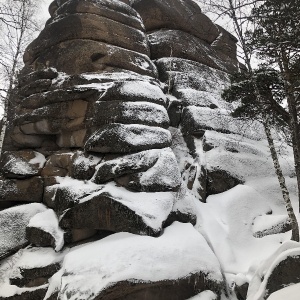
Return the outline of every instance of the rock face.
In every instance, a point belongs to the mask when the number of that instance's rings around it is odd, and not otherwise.
[[[10,285],[17,285],[18,289],[2,296],[0,291],[0,299],[43,299],[89,299],[186,299],[206,290],[212,290],[219,298],[226,288],[220,264],[204,238],[191,224],[182,224],[177,222],[196,224],[197,218],[192,198],[205,203],[207,195],[223,192],[244,181],[223,170],[218,172],[208,169],[203,160],[204,152],[212,149],[202,147],[206,131],[211,130],[226,133],[237,133],[236,125],[221,126],[223,110],[217,102],[221,90],[228,82],[228,75],[238,69],[235,38],[224,29],[214,24],[192,0],[123,0],[56,0],[51,4],[49,10],[51,17],[40,34],[28,47],[24,55],[25,66],[19,77],[19,85],[9,107],[9,124],[1,159],[0,204],[4,208],[24,203],[41,202],[6,209],[0,212],[1,236],[11,224],[15,209],[20,216],[19,241],[5,246],[0,255],[7,256],[30,243],[32,247],[24,250],[27,256],[32,251],[41,254],[46,249],[55,259],[42,265],[31,264],[18,267],[21,273],[16,277],[12,274]],[[72,263],[81,250],[92,253],[85,267]],[[86,285],[76,279],[78,275],[85,278],[87,274],[93,274],[100,282],[91,281]],[[181,260],[174,249],[187,254],[186,261],[174,266],[174,260]],[[141,263],[149,268],[149,277],[139,273]],[[146,248],[152,250],[148,257],[139,257]],[[111,243],[118,251],[112,255],[107,247]],[[203,259],[197,259],[194,254],[203,250]],[[98,250],[103,252],[103,260],[97,260]],[[109,264],[115,268],[115,274],[109,274]],[[106,280],[105,285],[99,286],[102,275]],[[178,267],[188,263],[189,268],[184,270]],[[122,250],[126,245],[131,249],[131,253]],[[181,153],[185,153],[188,159],[184,162]],[[32,206],[24,218],[23,211]],[[83,243],[82,248],[69,248]],[[132,240],[132,246],[126,242],[122,239]],[[158,260],[157,268],[150,269]],[[195,149],[200,146],[202,153]]]

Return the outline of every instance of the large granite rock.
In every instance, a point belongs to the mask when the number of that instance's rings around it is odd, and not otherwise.
[[[205,202],[207,196],[233,187],[237,182],[206,167],[203,144],[208,152],[211,143],[201,136],[208,130],[236,133],[235,127],[223,126],[216,117],[227,109],[219,103],[221,90],[228,84],[228,74],[237,70],[236,39],[204,15],[198,5],[192,0],[58,0],[51,3],[49,9],[51,17],[40,34],[28,47],[24,55],[25,66],[20,72],[18,85],[9,104],[7,132],[0,164],[2,176],[0,180],[0,209],[26,202],[43,202],[43,204],[29,204],[6,209],[0,212],[0,236],[4,236],[0,258],[8,257],[26,245],[32,246],[15,254],[20,260],[8,271],[0,271],[7,278],[3,284],[0,277],[0,299],[160,299],[184,300],[208,289],[219,299],[226,289],[221,267],[205,238],[195,228],[199,229],[199,201]],[[209,111],[208,120],[202,117]]]
[[[152,31],[164,28],[181,30],[189,33],[209,43],[211,43],[218,37],[219,33],[218,27],[206,16],[202,13],[200,8],[194,1],[190,0],[183,1],[177,0],[167,0],[163,1],[157,0],[134,0],[132,7],[140,13],[147,31]]]

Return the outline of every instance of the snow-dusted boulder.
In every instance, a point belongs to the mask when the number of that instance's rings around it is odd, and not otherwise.
[[[42,177],[36,176],[28,179],[6,179],[0,180],[0,203],[4,201],[25,202],[42,202],[44,185]]]
[[[157,162],[147,170],[143,172],[135,173],[125,176],[116,178],[115,181],[129,189],[140,192],[144,191],[147,192],[156,192],[177,191],[181,183],[180,173],[178,168],[176,159],[174,154],[170,148],[166,148],[159,152]]]
[[[145,193],[136,193],[128,191],[126,189],[117,186],[113,183],[109,183],[103,187],[103,189],[90,195],[80,199],[73,207],[65,211],[61,217],[59,224],[61,228],[65,230],[80,229],[86,228],[116,232],[120,232],[124,231],[144,235],[151,235],[156,236],[160,234],[164,222],[167,218],[172,209],[174,198],[173,194],[169,192]]]
[[[148,35],[150,45],[151,55],[151,59],[158,59],[166,57],[175,57],[185,59],[204,64],[215,69],[219,69],[225,71],[233,72],[236,68],[236,60],[232,60],[229,62],[223,59],[225,57],[220,57],[218,52],[216,51],[206,42],[190,34],[183,31],[175,30],[165,30],[161,29],[163,30],[156,31]]]
[[[59,228],[57,215],[55,213],[51,208],[45,211],[37,214],[32,218],[30,219],[29,223],[26,228],[26,238],[32,245],[40,247],[53,247],[57,251],[61,250],[64,244],[64,231],[60,228]]]
[[[205,240],[190,224],[176,223],[165,229],[163,235],[157,238],[139,236],[126,233],[119,233],[72,251],[65,256],[62,272],[62,279],[54,281],[48,290],[59,291],[59,299],[78,299],[82,297],[89,299],[103,299],[112,296],[124,299],[155,299],[159,300],[172,299],[186,299],[208,289],[220,294],[224,286],[223,279],[218,261]],[[184,253],[180,258],[178,253]],[[86,257],[82,261],[81,257]]]
[[[111,157],[106,156],[104,161],[101,162],[97,167],[94,175],[92,181],[96,183],[103,183],[112,179],[129,174],[138,172],[142,172],[147,170],[153,166],[157,161],[159,157],[160,150],[152,149],[154,150],[147,150],[132,154],[116,157],[109,159]]]
[[[109,2],[104,0],[90,1],[73,0],[73,1],[59,7],[56,2],[55,8],[53,7],[57,15],[61,14],[80,13],[92,13],[115,21],[140,30],[144,30],[144,26],[140,17],[138,13],[128,5],[126,5],[123,3],[129,4],[129,0],[121,1],[117,1]],[[68,1],[63,1],[62,4]],[[54,15],[54,10],[51,14]]]
[[[98,156],[85,154],[81,151],[77,151],[73,156],[72,158],[72,162],[70,172],[70,176],[75,179],[82,180],[88,180],[92,178],[95,172],[96,168],[97,165],[102,161],[103,157],[102,155]]]
[[[167,0],[163,1],[157,0],[134,0],[132,6],[141,16],[147,31],[152,31],[164,28],[181,30],[189,33],[210,44],[219,36],[219,30],[215,24],[206,16],[202,13],[200,8],[194,1],[190,0],[183,1],[177,0]]]
[[[2,153],[0,164],[1,173],[7,178],[14,178],[16,179],[21,178],[25,178],[39,175],[46,161],[44,156],[40,153],[33,151],[9,151]]]
[[[93,111],[95,117],[92,122],[92,126],[101,126],[110,123],[137,124],[141,124],[151,126],[155,126],[165,128],[169,128],[169,118],[166,109],[162,106],[154,103],[144,102],[125,102],[122,100],[118,101],[98,101],[94,104]]]
[[[299,271],[300,265],[300,249],[298,243],[290,241],[288,241],[281,246],[275,253],[260,266],[254,275],[250,284],[247,296],[247,299],[252,300],[261,300],[266,299],[273,293],[289,285],[296,284],[300,283],[300,275]]]
[[[127,125],[114,123],[102,127],[95,132],[89,137],[84,146],[86,151],[104,153],[128,153],[146,150],[153,148],[164,148],[170,146],[171,142],[171,136],[169,131],[165,129],[157,127],[152,127],[144,125],[137,125],[133,124]]]
[[[157,83],[155,84],[149,81],[142,81],[141,78],[136,78],[135,80],[127,81],[121,81],[119,80],[115,82],[109,87],[106,90],[103,94],[100,99],[102,101],[106,101],[117,100],[128,101],[149,102],[165,106],[167,105],[167,98]]]
[[[207,170],[207,179],[206,194],[209,195],[215,194],[222,193],[234,187],[239,184],[243,184],[244,183],[243,179],[236,177],[236,175],[232,174],[221,169],[211,169]]]
[[[41,204],[36,204],[35,203],[15,207],[0,211],[0,260],[14,253],[19,249],[23,247],[27,243],[26,234],[26,227],[32,217],[38,213],[42,212],[46,210],[45,206]]]

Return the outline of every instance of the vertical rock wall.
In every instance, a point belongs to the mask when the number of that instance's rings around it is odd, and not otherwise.
[[[21,250],[17,276],[13,274],[9,284],[21,287],[18,292],[9,294],[5,299],[19,299],[16,294],[22,294],[23,299],[41,299],[47,292],[46,299],[125,299],[186,299],[208,288],[220,295],[224,286],[219,263],[202,235],[193,236],[196,232],[191,225],[178,223],[174,221],[196,224],[196,218],[187,195],[187,189],[200,201],[205,201],[207,194],[214,193],[211,188],[207,192],[207,170],[196,148],[194,138],[203,136],[205,130],[218,127],[201,117],[209,111],[211,116],[220,109],[216,100],[228,79],[228,74],[238,69],[235,38],[207,18],[193,1],[167,0],[138,0],[132,1],[104,0],[53,1],[49,9],[51,17],[37,39],[30,44],[24,55],[25,66],[20,75],[18,88],[12,98],[9,111],[9,126],[1,161],[0,206],[6,210],[0,211],[0,223],[9,224],[17,212],[24,221],[17,230],[19,240],[3,250],[1,256],[6,258],[28,243],[36,247]],[[88,267],[99,264],[94,277],[100,279],[108,276],[102,268],[105,261],[94,261],[95,247],[99,247],[109,263],[114,261],[102,242],[113,243],[113,237],[121,239],[116,245],[120,252],[112,253],[117,256],[127,252],[123,249],[127,244],[122,242],[123,232],[128,232],[126,238],[132,239],[132,251],[137,254],[150,249],[150,264],[164,261],[164,256],[171,258],[162,268],[166,270],[159,277],[160,268],[153,268],[153,277],[138,273],[139,259],[131,256],[120,258],[121,264],[128,261],[137,266],[128,274],[119,266],[104,286],[73,279],[82,267],[72,269],[78,253],[69,249],[79,243],[97,241],[88,245]],[[22,255],[40,254],[47,249],[43,265],[22,266]],[[172,249],[187,253],[186,269],[173,270],[171,266],[176,253]],[[205,259],[199,259],[186,249],[198,247],[211,258],[205,266]],[[180,237],[191,236],[184,245],[176,237],[176,230]],[[150,240],[143,235],[157,237],[161,243]],[[68,250],[73,253],[66,258],[62,269],[61,264]],[[196,260],[194,265],[187,264],[192,258]],[[226,173],[234,186],[238,184]],[[31,208],[30,218],[25,208]],[[56,258],[49,261],[49,254]],[[149,243],[145,249],[141,245]]]

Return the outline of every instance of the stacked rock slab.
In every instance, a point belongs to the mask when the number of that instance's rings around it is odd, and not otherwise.
[[[207,195],[223,192],[241,182],[230,174],[217,170],[211,172],[223,173],[218,177],[210,174],[204,165],[203,160],[195,150],[195,143],[194,138],[202,140],[205,130],[223,130],[225,124],[211,124],[215,119],[215,123],[220,123],[220,111],[225,107],[219,107],[219,101],[222,90],[228,82],[228,74],[238,70],[239,64],[236,57],[236,38],[223,28],[215,24],[206,16],[202,13],[200,7],[192,0],[185,1],[135,0],[132,5],[142,17],[150,43],[151,57],[158,69],[160,80],[166,84],[170,99],[168,110],[171,127],[181,127],[179,133],[183,135],[191,156],[190,162],[183,162],[184,167],[181,171],[182,178],[188,188],[198,198],[205,201]],[[213,188],[216,184],[220,188]],[[227,129],[226,133],[233,132]],[[225,119],[224,123],[229,122]]]
[[[213,24],[193,1],[163,0],[62,0],[51,3],[49,10],[51,17],[37,39],[29,45],[24,55],[25,66],[19,77],[19,85],[10,102],[8,127],[1,161],[0,198],[0,220],[5,226],[7,217],[10,223],[16,213],[22,221],[17,231],[18,239],[2,254],[5,258],[30,243],[33,247],[17,252],[17,272],[11,274],[10,284],[18,286],[17,292],[7,295],[3,299],[59,299],[76,299],[82,297],[89,299],[166,299],[168,295],[177,300],[188,299],[203,290],[210,289],[220,296],[225,285],[218,261],[202,236],[189,224],[181,224],[175,221],[196,224],[196,219],[186,195],[186,189],[191,190],[198,199],[203,201],[210,192],[206,192],[207,171],[202,164],[198,153],[193,152],[194,137],[199,137],[210,125],[199,124],[194,114],[202,109],[214,111],[219,106],[207,96],[215,89],[215,82],[227,82],[229,73],[237,69],[235,38],[222,28]],[[78,289],[85,284],[79,280],[75,285],[70,283],[81,266],[71,264],[81,250],[72,247],[90,241],[106,258],[109,252],[105,250],[106,241],[123,250],[113,239],[132,239],[135,251],[145,251],[139,245],[156,243],[150,239],[165,239],[166,247],[152,251],[158,258],[165,259],[160,250],[175,256],[168,240],[175,231],[183,238],[182,229],[195,238],[192,248],[201,245],[201,251],[209,254],[214,264],[201,269],[203,263],[200,259],[183,272],[176,271],[177,277],[147,277],[134,273],[112,278],[103,289]],[[176,148],[176,135],[185,140],[181,145],[187,145],[192,163],[182,166],[179,155],[180,148]],[[23,258],[33,253],[46,254],[42,264],[24,265]],[[102,272],[104,262],[97,260],[92,244],[87,249],[91,254],[91,264],[98,263],[95,278],[108,275]],[[124,255],[122,260],[133,261],[128,266],[140,267],[139,256]],[[174,248],[185,253],[184,246],[175,238]],[[192,252],[187,252],[191,259],[195,259]],[[116,269],[124,268],[123,261]],[[148,263],[155,263],[154,257]]]

